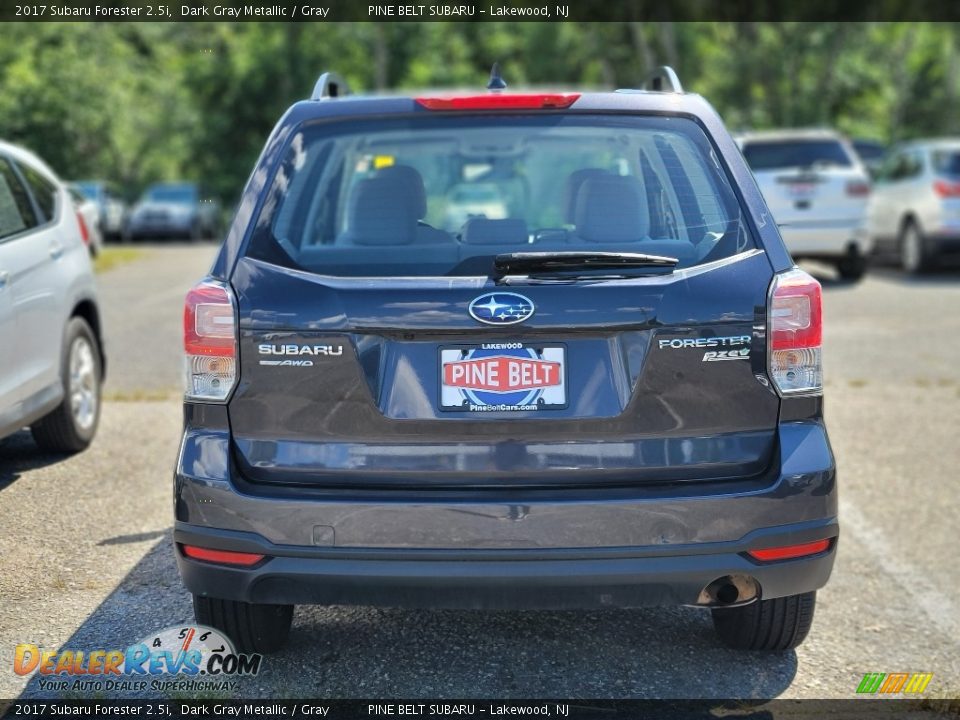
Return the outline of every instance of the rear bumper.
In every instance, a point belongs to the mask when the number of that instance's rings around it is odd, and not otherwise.
[[[817,222],[807,222],[780,226],[780,233],[793,258],[841,258],[847,254],[852,246],[861,254],[866,255],[873,251],[873,242],[861,221]]]
[[[837,545],[814,557],[764,564],[755,563],[744,554],[747,548],[793,544],[838,535],[835,521],[764,529],[739,542],[720,547],[650,548],[619,548],[613,551],[536,551],[532,553],[440,551],[429,552],[335,551],[274,546],[255,536],[205,529],[178,523],[175,530],[178,566],[185,585],[194,594],[260,603],[475,609],[561,609],[666,605],[712,605],[715,601],[703,593],[710,584],[727,577],[750,578],[758,584],[761,598],[798,594],[822,587],[829,580]],[[233,568],[184,557],[180,543],[264,554],[269,557],[253,568]]]
[[[730,574],[755,579],[764,598],[814,591],[828,581],[836,546],[816,557],[759,565],[744,554],[747,550],[808,542],[837,536],[836,468],[823,425],[817,421],[782,422],[778,429],[779,455],[775,470],[763,478],[576,490],[330,491],[254,486],[241,479],[231,463],[229,435],[222,406],[190,407],[175,477],[176,540],[179,568],[187,589],[196,594],[254,602],[486,608],[548,608],[696,604],[705,585]],[[252,568],[236,568],[185,558],[178,548],[182,544],[267,555],[266,559]]]

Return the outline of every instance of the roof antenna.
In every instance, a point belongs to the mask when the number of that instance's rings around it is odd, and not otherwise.
[[[499,63],[495,62],[492,67],[489,81],[486,88],[491,91],[497,91],[507,89],[507,84],[501,76],[500,72]]]

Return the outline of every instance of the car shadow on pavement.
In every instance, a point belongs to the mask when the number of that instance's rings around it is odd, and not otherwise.
[[[0,492],[19,479],[23,472],[48,466],[62,461],[71,456],[64,453],[48,453],[40,450],[34,441],[29,430],[22,430],[0,441]]]
[[[240,678],[237,690],[222,697],[267,698],[326,697],[355,698],[762,698],[777,697],[790,686],[797,672],[797,653],[743,653],[722,648],[713,632],[708,612],[691,608],[657,608],[587,612],[529,612],[427,611],[341,607],[297,607],[289,643],[283,651],[266,657],[258,677]],[[192,603],[177,572],[169,529],[62,646],[62,650],[122,649],[159,630],[192,621]],[[49,697],[51,693],[41,691],[35,675],[24,692],[24,697]]]

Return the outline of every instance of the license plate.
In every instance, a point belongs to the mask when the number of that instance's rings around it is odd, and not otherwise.
[[[567,406],[566,347],[560,344],[505,342],[468,345],[446,346],[440,348],[440,409],[448,411],[482,412],[513,412],[563,409]]]
[[[808,199],[814,196],[817,190],[817,185],[810,183],[796,183],[788,185],[788,191],[794,199]]]

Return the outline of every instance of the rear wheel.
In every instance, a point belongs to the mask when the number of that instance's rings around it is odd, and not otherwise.
[[[905,271],[914,274],[920,274],[931,269],[934,263],[934,258],[922,233],[916,223],[912,221],[908,221],[901,232],[899,247],[901,266]]]
[[[102,366],[98,343],[92,330],[83,318],[73,316],[67,326],[61,364],[61,375],[65,392],[64,399],[55,410],[31,426],[31,431],[35,441],[42,450],[54,452],[77,452],[86,448],[94,438],[98,424],[100,411]]]
[[[861,279],[867,270],[868,260],[864,255],[853,247],[836,265],[838,273],[843,280],[857,281]]]
[[[799,646],[807,636],[813,621],[816,596],[815,591],[796,595],[757,601],[748,605],[734,608],[716,608],[712,610],[714,626],[721,640],[730,647],[742,650],[775,651],[785,651]]]
[[[233,642],[238,652],[268,654],[280,650],[286,642],[292,623],[293,605],[255,604],[194,595],[193,599],[196,622],[212,627],[225,633]]]

